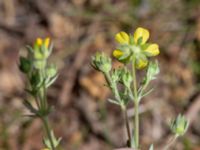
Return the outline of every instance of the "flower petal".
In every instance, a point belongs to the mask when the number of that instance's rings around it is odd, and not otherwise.
[[[39,48],[43,43],[43,40],[41,38],[37,38],[36,40],[36,44]]]
[[[134,42],[138,44],[138,42],[141,44],[145,44],[149,38],[149,31],[148,30],[141,27],[140,27],[138,28],[137,28],[134,34],[134,38],[133,36],[134,40]]]
[[[120,50],[114,50],[113,52],[113,56],[116,58],[120,58],[123,54],[124,53]]]
[[[128,44],[130,40],[130,39],[129,35],[125,32],[121,31],[123,32],[120,32],[115,35],[115,39],[118,43],[123,44]]]
[[[44,43],[45,47],[48,48],[50,43],[50,38],[45,38]]]
[[[159,48],[160,47],[156,44],[151,44],[144,50],[146,53],[148,57],[149,55],[149,57],[158,55],[160,53]]]
[[[142,69],[146,67],[148,63],[148,61],[146,57],[141,57],[137,59],[136,60],[136,69]]]

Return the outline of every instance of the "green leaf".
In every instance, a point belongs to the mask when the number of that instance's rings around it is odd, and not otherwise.
[[[151,89],[146,92],[139,94],[139,99],[141,99],[146,96],[150,94],[150,93],[154,91],[154,88]],[[142,91],[141,90],[141,92],[142,92]]]
[[[55,77],[50,78],[50,79],[45,81],[46,87],[46,88],[53,84],[57,78],[59,76],[57,75],[53,76]]]
[[[54,134],[53,130],[51,130],[51,134],[50,132],[53,142],[53,144],[55,148],[59,146],[60,142],[62,139],[60,136],[58,139],[57,139]],[[43,142],[47,148],[51,149],[51,147],[52,149],[51,144],[48,138],[45,138],[44,137]]]
[[[39,114],[38,113],[38,110],[32,106],[32,105],[28,100],[24,100],[23,103],[26,108],[32,113],[35,115]]]
[[[115,104],[116,105],[120,105],[120,103],[118,101],[110,99],[108,99],[109,102]]]
[[[19,67],[22,72],[24,73],[28,73],[30,71],[31,67],[31,61],[26,58],[21,56],[20,59],[20,63]]]

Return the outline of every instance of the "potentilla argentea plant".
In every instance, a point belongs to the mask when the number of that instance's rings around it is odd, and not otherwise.
[[[20,59],[20,63],[19,67],[20,69],[26,76],[29,84],[26,89],[27,93],[32,97],[33,97],[34,101],[28,100],[30,99],[24,100],[24,104],[29,111],[31,112],[30,117],[37,118],[41,119],[42,123],[43,123],[46,135],[45,136],[43,141],[46,148],[43,150],[56,150],[59,145],[61,138],[56,138],[53,131],[50,127],[48,117],[52,109],[49,105],[47,99],[47,90],[50,85],[56,80],[57,76],[57,70],[55,65],[53,64],[49,64],[48,59],[52,51],[53,46],[50,42],[49,38],[44,39],[38,38],[34,44],[33,47],[27,45],[27,49],[28,53],[26,57],[21,56]]]
[[[159,73],[159,68],[157,60],[149,60],[150,57],[156,56],[160,53],[158,44],[147,42],[149,38],[149,31],[146,29],[140,27],[136,29],[133,35],[122,31],[116,34],[115,39],[118,44],[117,48],[113,51],[113,55],[117,60],[123,64],[123,67],[112,69],[112,61],[110,57],[106,56],[106,54],[97,52],[95,56],[92,57],[92,64],[94,68],[103,73],[107,82],[108,86],[111,89],[115,99],[109,99],[110,102],[119,106],[121,109],[125,119],[126,128],[128,139],[127,146],[136,149],[140,149],[139,134],[140,136],[139,129],[140,126],[139,121],[139,105],[143,97],[144,97],[151,93],[153,90],[148,88],[151,81],[156,79],[157,74]],[[188,122],[184,116],[179,115],[179,117],[171,124],[171,129],[174,134],[176,138],[183,135],[186,131],[188,126]],[[133,130],[130,128],[129,121],[127,114],[127,106],[129,102],[134,102],[134,113],[133,124],[134,128]],[[137,72],[143,70],[145,74],[139,83],[137,76]],[[166,149],[167,149],[173,144],[173,140],[168,143]],[[148,150],[154,150],[153,145],[152,144]],[[119,88],[119,84],[124,88]],[[127,67],[131,65],[131,69]]]

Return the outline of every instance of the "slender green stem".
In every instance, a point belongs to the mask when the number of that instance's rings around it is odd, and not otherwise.
[[[131,146],[132,139],[131,135],[131,131],[130,127],[129,122],[127,111],[127,110],[126,106],[123,110],[122,108],[123,111],[125,120],[127,133],[129,142],[130,145],[127,146]]]
[[[111,78],[109,73],[104,73],[106,79],[108,84],[109,84],[110,87],[115,96],[116,100],[121,104],[121,110],[122,110],[124,114],[126,127],[127,131],[128,139],[130,143],[132,142],[130,126],[129,124],[127,112],[126,106],[123,105],[125,104],[123,104],[120,96],[119,93],[116,83],[112,82]]]
[[[47,98],[47,93],[46,88],[44,83],[43,88],[43,93],[44,99],[43,97],[44,104],[44,108],[46,111],[48,107]]]
[[[54,147],[53,139],[51,133],[50,127],[49,126],[48,119],[49,118],[46,117],[42,118],[42,120],[44,125],[44,129],[45,128],[47,136],[50,142],[52,150],[55,150],[55,145]]]
[[[139,105],[137,101],[135,104],[135,133],[134,138],[135,136],[135,142],[136,148],[139,148],[139,110],[138,112]]]
[[[175,136],[174,136],[169,140],[167,144],[164,148],[163,150],[168,150],[174,143],[178,137],[176,134]]]
[[[135,113],[134,118],[135,130],[134,135],[135,145],[138,150],[139,146],[139,103],[137,89],[137,84],[136,71],[135,64],[136,62],[135,57],[133,57],[132,68],[133,83],[133,87],[134,101],[134,105],[135,103],[134,107]]]
[[[43,79],[43,83],[41,91],[42,90],[41,94],[42,94],[43,109],[46,110],[47,110],[48,105],[47,102],[47,92],[45,91],[47,91],[45,83],[46,78],[45,74],[45,70],[43,70],[45,69],[41,70],[41,75]]]
[[[121,100],[117,87],[116,83],[113,83],[112,81],[109,73],[104,73],[106,79],[108,84],[109,84],[109,85],[111,89],[114,94],[117,101],[121,102]],[[122,105],[121,107],[123,107]]]

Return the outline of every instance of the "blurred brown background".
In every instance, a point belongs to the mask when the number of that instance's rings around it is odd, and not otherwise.
[[[149,29],[151,33],[150,40],[159,44],[161,53],[158,57],[160,64],[161,72],[157,80],[151,84],[155,89],[153,93],[147,98],[142,101],[141,108],[141,137],[143,148],[145,150],[149,144],[154,143],[158,150],[165,143],[170,135],[169,127],[170,121],[179,113],[184,113],[190,118],[191,122],[189,130],[185,136],[177,141],[175,150],[200,150],[200,97],[199,93],[200,73],[200,0],[164,0],[0,0],[0,150],[38,150],[42,148],[42,126],[38,119],[33,120],[23,116],[28,113],[21,101],[27,97],[24,91],[26,81],[23,75],[19,71],[17,66],[19,55],[25,53],[27,44],[32,44],[37,37],[50,37],[54,44],[54,50],[50,61],[57,63],[60,75],[54,85],[49,88],[48,95],[49,102],[54,106],[55,110],[51,115],[51,122],[57,136],[62,136],[62,145],[65,150],[110,150],[114,147],[123,147],[126,141],[126,136],[122,117],[119,108],[107,102],[107,98],[111,97],[111,93],[104,85],[105,81],[102,75],[94,70],[90,65],[91,56],[98,50],[111,54],[116,44],[114,41],[114,35],[122,30],[132,33],[139,25]],[[129,112],[130,119],[133,115],[131,105]]]

